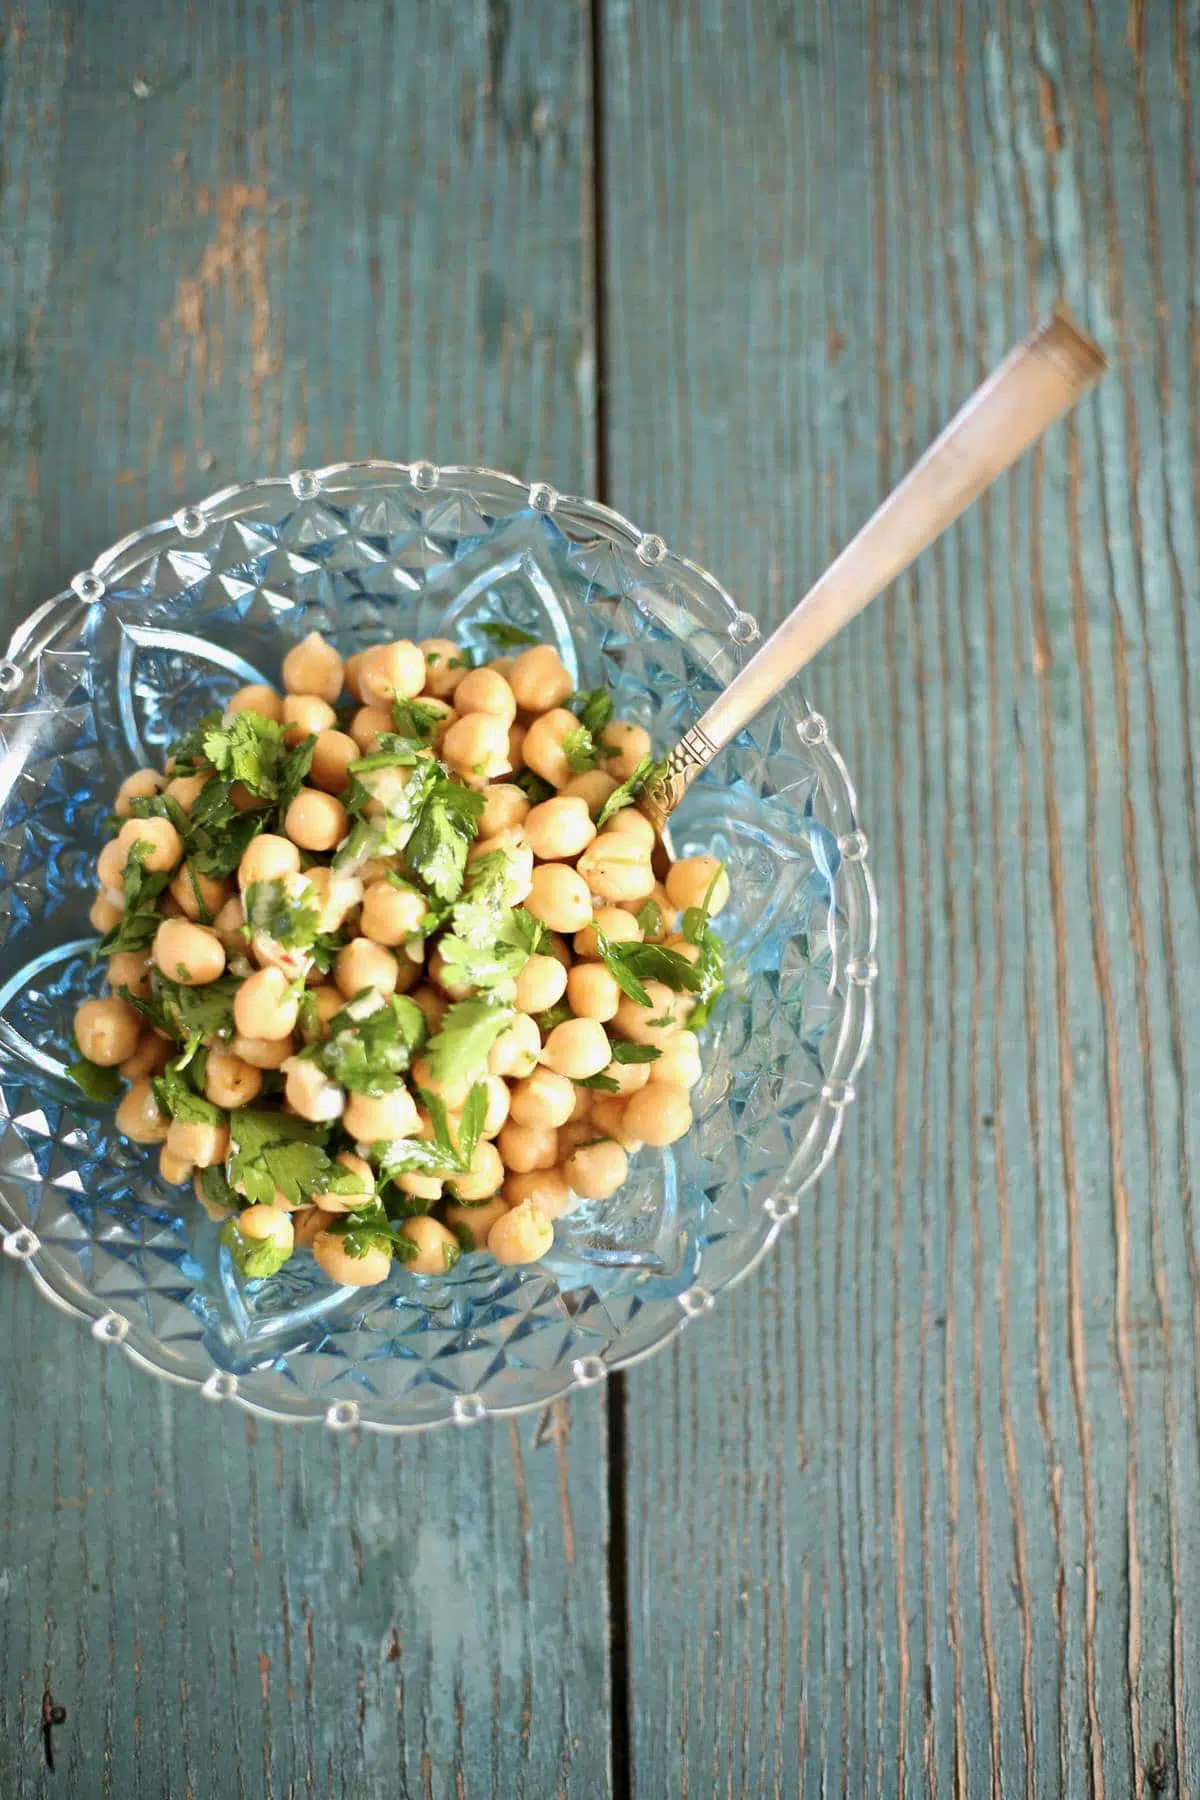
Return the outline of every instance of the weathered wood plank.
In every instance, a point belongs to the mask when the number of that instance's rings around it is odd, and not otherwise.
[[[810,683],[857,775],[884,906],[879,1043],[839,1162],[766,1268],[680,1346],[630,1376],[628,1414],[634,1764],[637,1793],[1141,1793],[1156,1770],[1179,1793],[1200,1781],[1200,1640],[1190,1599],[1199,1549],[1196,1027],[1189,984],[1200,946],[1195,787],[1198,665],[1195,378],[1196,41],[1188,13],[1075,5],[750,6],[697,0],[673,8],[606,7],[611,500],[721,572],[765,622],[778,616],[988,365],[1060,291],[1107,345],[1116,368],[1097,400],[823,658]]]
[[[370,452],[483,461],[590,487],[593,416],[585,180],[590,129],[585,24],[579,7],[475,6],[56,6],[33,3],[8,11],[0,75],[0,408],[8,468],[1,529],[5,628],[121,532],[239,475]],[[553,1419],[396,1442],[273,1430],[154,1383],[48,1308],[11,1266],[0,1272],[3,1520],[0,1524],[0,1790],[6,1799],[47,1794],[150,1796],[594,1795],[609,1792],[603,1411],[593,1395]],[[69,1712],[55,1736],[58,1774],[43,1770],[39,1719],[46,1685]]]

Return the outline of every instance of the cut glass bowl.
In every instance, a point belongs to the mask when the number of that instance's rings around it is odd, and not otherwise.
[[[400,1431],[537,1407],[654,1351],[756,1265],[833,1153],[871,1031],[876,909],[851,782],[821,720],[791,688],[694,785],[672,824],[676,854],[714,850],[729,865],[732,899],[721,919],[730,985],[706,1034],[694,1131],[666,1152],[643,1150],[620,1194],[559,1221],[554,1249],[542,1264],[503,1270],[477,1253],[444,1279],[417,1279],[400,1267],[377,1289],[337,1290],[305,1255],[268,1283],[243,1283],[191,1193],[159,1182],[155,1154],[117,1136],[111,1106],[90,1104],[62,1072],[75,1006],[100,984],[88,956],[100,826],[120,780],[245,681],[276,681],[286,647],[315,628],[346,654],[385,638],[453,635],[485,655],[498,653],[483,625],[502,621],[555,644],[580,688],[604,685],[665,751],[749,656],[758,628],[713,578],[606,508],[486,470],[366,462],[231,487],[121,541],[17,629],[0,671],[0,1241],[50,1299],[158,1374],[270,1417]]]

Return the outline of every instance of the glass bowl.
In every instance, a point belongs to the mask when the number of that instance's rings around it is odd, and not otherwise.
[[[384,638],[449,635],[496,655],[486,624],[507,623],[555,644],[580,687],[607,685],[665,751],[748,657],[759,627],[713,578],[607,508],[487,470],[366,462],[232,486],[119,542],[20,625],[0,666],[0,1241],[50,1299],[157,1374],[272,1418],[401,1431],[539,1407],[657,1349],[757,1264],[833,1153],[871,1032],[877,910],[851,783],[822,718],[790,689],[692,787],[672,826],[677,854],[714,849],[729,866],[733,897],[720,922],[731,978],[706,1036],[694,1131],[667,1152],[643,1150],[618,1196],[560,1220],[550,1256],[531,1268],[503,1269],[474,1254],[446,1278],[420,1280],[396,1265],[388,1283],[366,1291],[337,1289],[303,1256],[270,1283],[243,1283],[190,1192],[161,1185],[154,1155],[119,1138],[110,1107],[90,1104],[63,1074],[74,1008],[98,980],[87,959],[100,823],[120,779],[243,682],[275,680],[288,645],[314,628],[347,653]]]

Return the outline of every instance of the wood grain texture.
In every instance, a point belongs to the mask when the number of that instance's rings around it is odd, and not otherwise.
[[[855,773],[883,901],[879,1041],[839,1160],[765,1268],[680,1344],[630,1375],[627,1410],[633,1784],[636,1794],[1129,1795],[1200,1787],[1199,1267],[1192,1181],[1197,1164],[1197,713],[1196,28],[1190,8],[1103,7],[1092,0],[749,5],[707,0],[649,9],[607,0],[604,16],[610,500],[719,572],[766,624],[792,602],[990,364],[1061,294],[1103,342],[1115,366],[1098,397],[819,660],[810,685]]]
[[[238,476],[368,452],[484,461],[589,488],[594,432],[586,22],[577,6],[313,6],[31,4],[6,11],[0,74],[0,433],[7,471],[0,523],[5,629],[121,532]],[[0,1793],[5,1800],[59,1794],[139,1800],[250,1796],[585,1797],[609,1793],[604,1417],[597,1397],[507,1426],[392,1442],[268,1428],[152,1381],[58,1316],[10,1264],[0,1271],[0,1487]],[[43,1765],[39,1712],[46,1686],[66,1709],[52,1777]]]

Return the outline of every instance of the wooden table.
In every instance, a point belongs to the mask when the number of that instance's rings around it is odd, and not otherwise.
[[[341,5],[9,0],[0,91],[0,526],[9,624],[122,532],[239,476],[369,453],[487,463],[604,497],[723,575],[765,624],[777,618],[996,356],[1062,293],[1114,360],[1100,394],[822,659],[811,685],[857,777],[883,903],[879,1040],[839,1159],[765,1267],[665,1354],[542,1418],[398,1442],[265,1428],[149,1380],[43,1304],[13,1266],[0,1270],[3,1523],[0,1527],[0,1796],[411,1797],[1184,1794],[1200,1788],[1200,1314],[1197,762],[1200,712],[1197,126],[1200,23],[1184,0],[945,0],[344,0]],[[40,1716],[45,1688],[67,1710],[46,1769]]]

